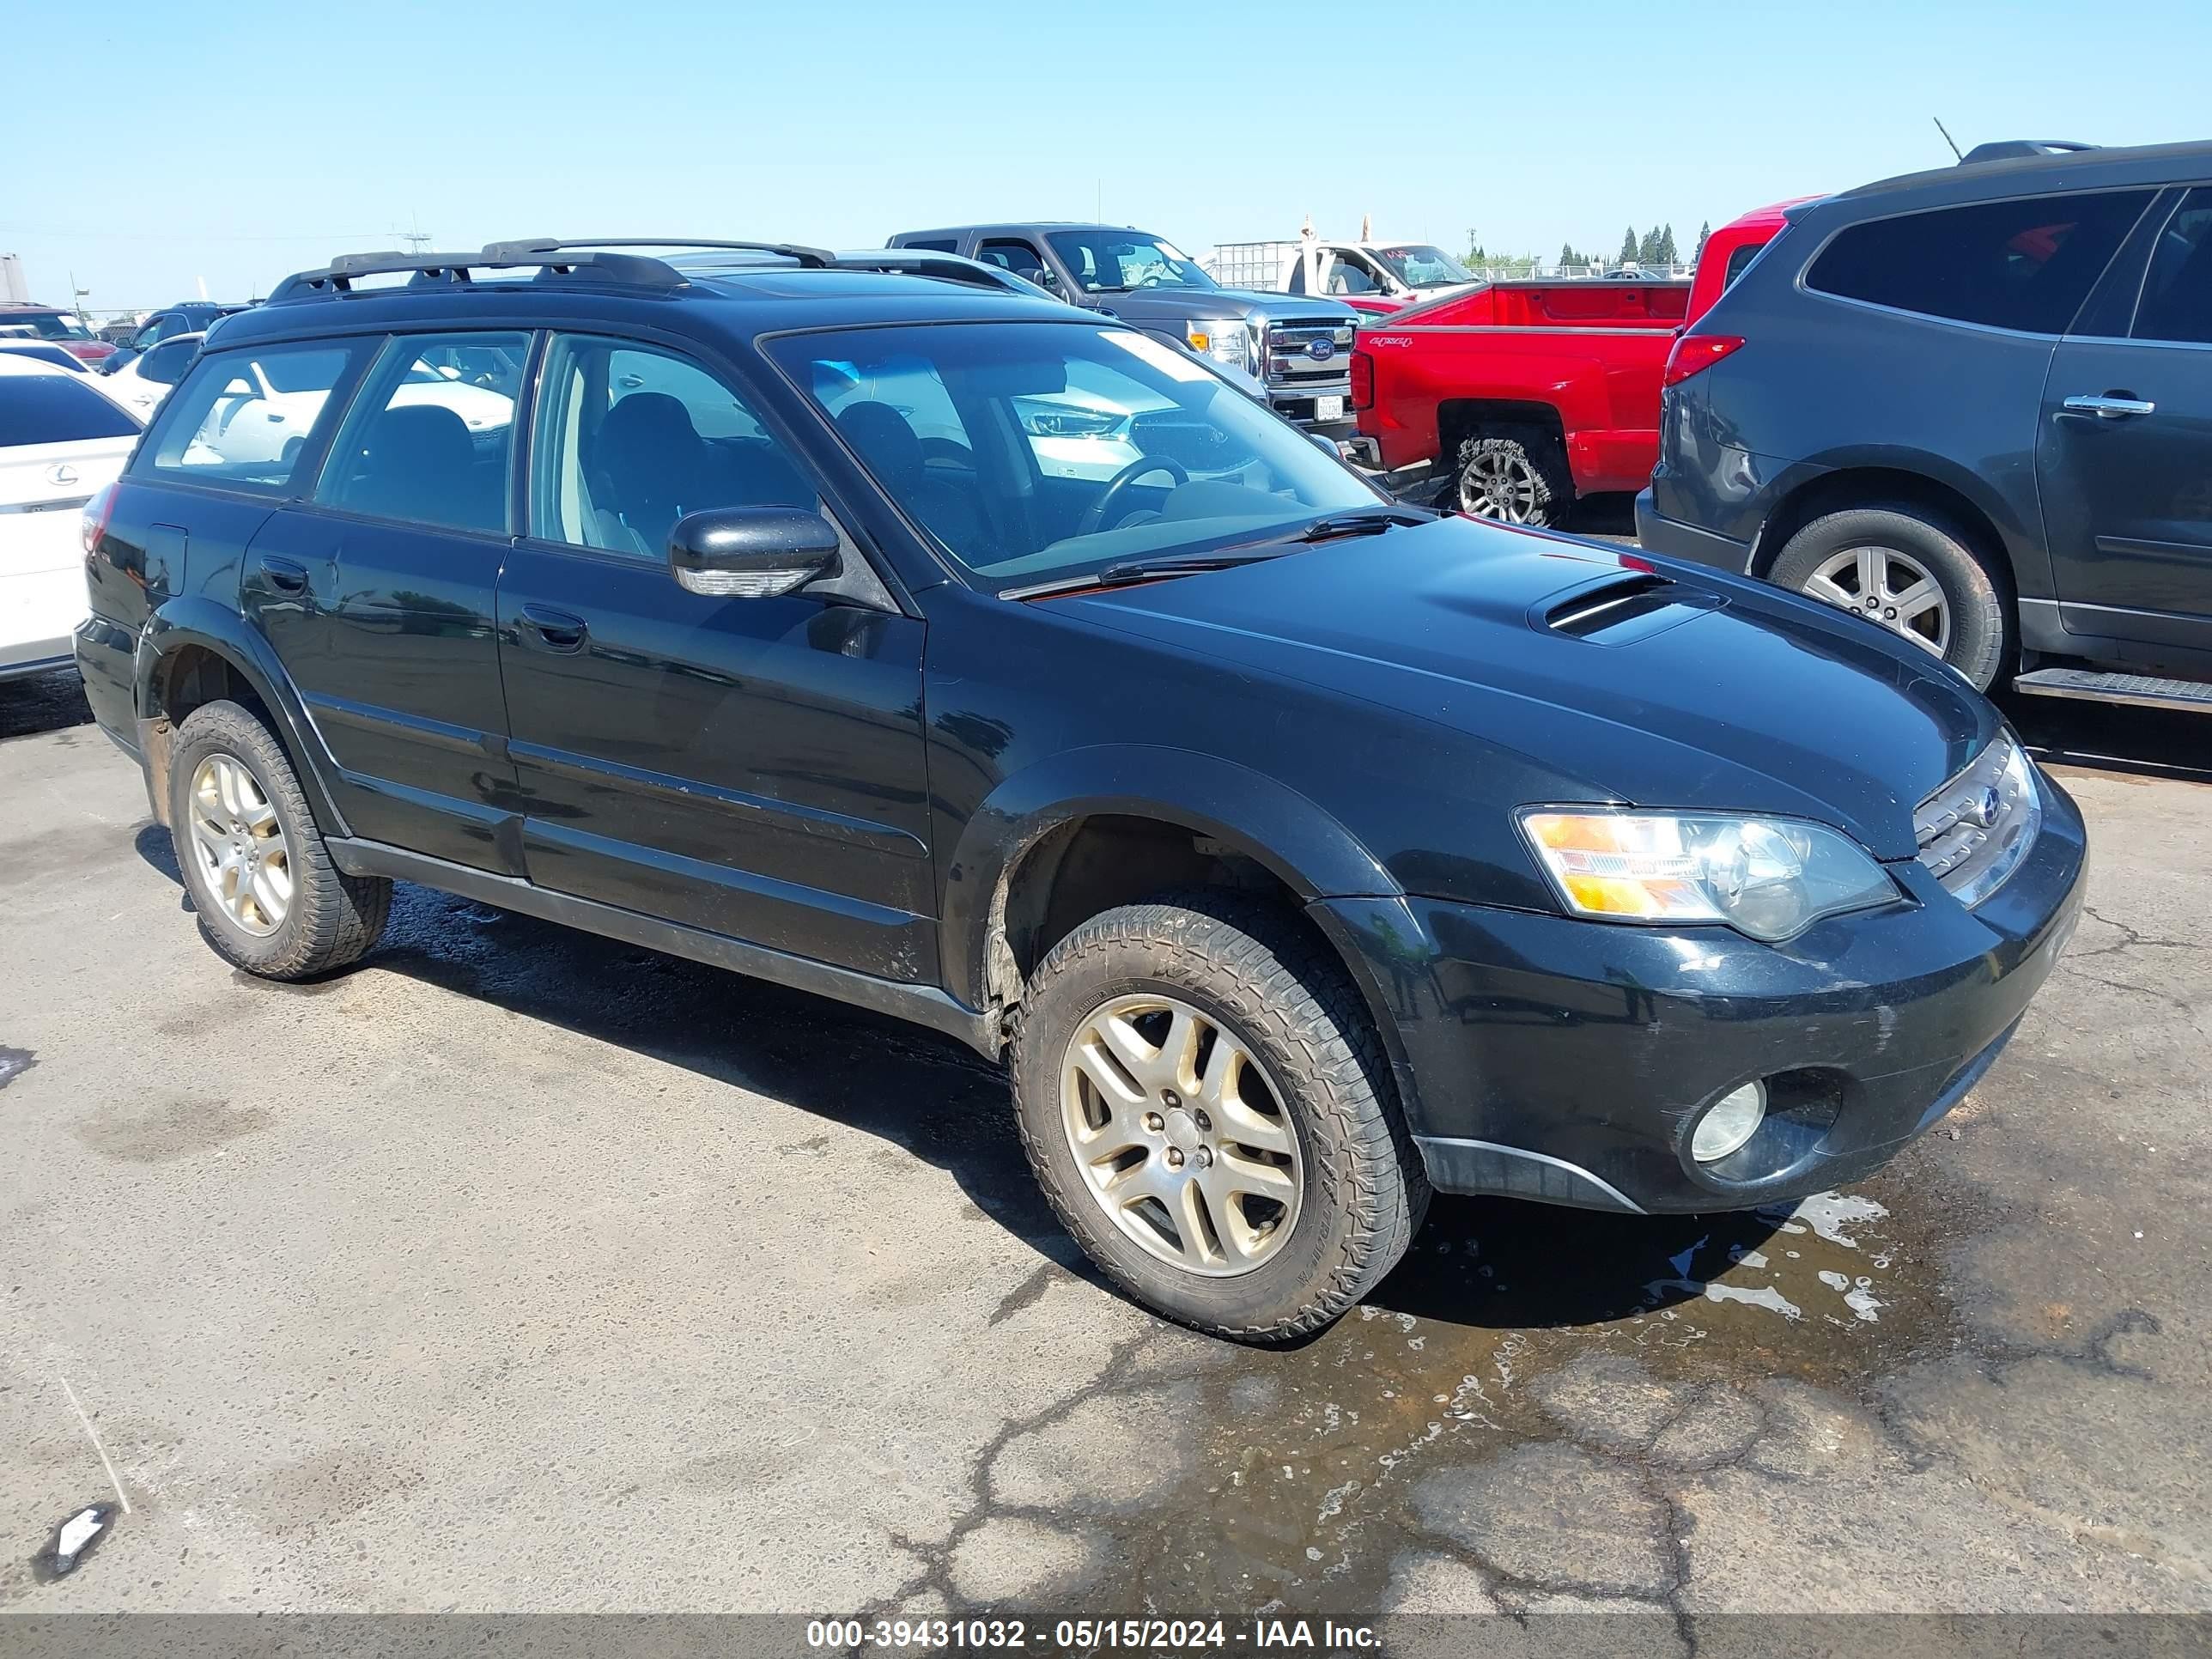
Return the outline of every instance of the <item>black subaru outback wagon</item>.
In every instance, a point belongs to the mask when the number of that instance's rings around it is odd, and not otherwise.
[[[2070,929],[2085,848],[2079,816],[1969,685],[1922,650],[1810,602],[1730,575],[1401,507],[1184,354],[1123,325],[943,272],[860,270],[805,248],[690,270],[616,246],[546,243],[338,262],[225,323],[85,523],[92,611],[78,652],[100,724],[143,767],[208,940],[232,963],[276,979],[330,973],[372,949],[400,878],[908,1017],[1010,1058],[1018,1124],[1043,1189],[1105,1272],[1156,1310],[1225,1335],[1274,1338],[1315,1328],[1372,1287],[1406,1249],[1433,1186],[1640,1213],[1786,1201],[1872,1169],[1947,1111],[1994,1060]]]

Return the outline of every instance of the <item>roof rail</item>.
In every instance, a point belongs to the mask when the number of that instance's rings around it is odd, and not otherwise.
[[[836,255],[832,263],[840,270],[921,276],[1028,295],[1042,291],[1036,284],[984,262],[933,251],[887,249]]]
[[[804,245],[762,241],[702,240],[678,237],[675,238],[594,238],[564,240],[532,238],[489,244],[483,251],[488,261],[540,262],[526,260],[525,257],[575,250],[640,248],[666,248],[675,250],[725,250],[763,252],[790,258],[805,266],[821,269],[834,263],[836,256],[828,251]]]
[[[1977,145],[1960,159],[1960,166],[2002,160],[2063,155],[2094,149],[2100,146],[2079,141],[2062,140],[2010,140],[1992,142]]]

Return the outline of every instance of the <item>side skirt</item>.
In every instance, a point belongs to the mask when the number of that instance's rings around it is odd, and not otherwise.
[[[590,900],[550,891],[529,883],[367,840],[331,837],[325,842],[335,863],[349,875],[402,879],[495,906],[826,997],[937,1030],[958,1038],[990,1059],[998,1059],[1001,1045],[996,1020],[961,1003],[938,988],[890,981]]]

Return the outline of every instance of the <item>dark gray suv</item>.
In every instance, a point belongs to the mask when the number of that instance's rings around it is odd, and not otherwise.
[[[1881,182],[1794,209],[1791,225],[1678,344],[1668,370],[1659,467],[1637,506],[1639,536],[1652,550],[1760,576],[1856,612],[1941,656],[1980,688],[2012,677],[2019,690],[2212,708],[2212,143],[2017,155]]]

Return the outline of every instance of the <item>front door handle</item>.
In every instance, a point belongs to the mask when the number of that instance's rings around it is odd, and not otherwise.
[[[307,590],[309,577],[305,567],[289,559],[264,555],[257,558],[258,568],[271,587],[283,593],[292,595],[304,594]]]
[[[2148,416],[2155,411],[2154,402],[2136,398],[2130,392],[2110,392],[2103,394],[2079,394],[2064,398],[2061,410],[2068,414],[2095,416],[2107,420],[2118,420]]]
[[[532,604],[522,606],[519,611],[520,632],[525,642],[556,653],[573,653],[581,649],[588,631],[586,622],[574,615],[550,607]]]

